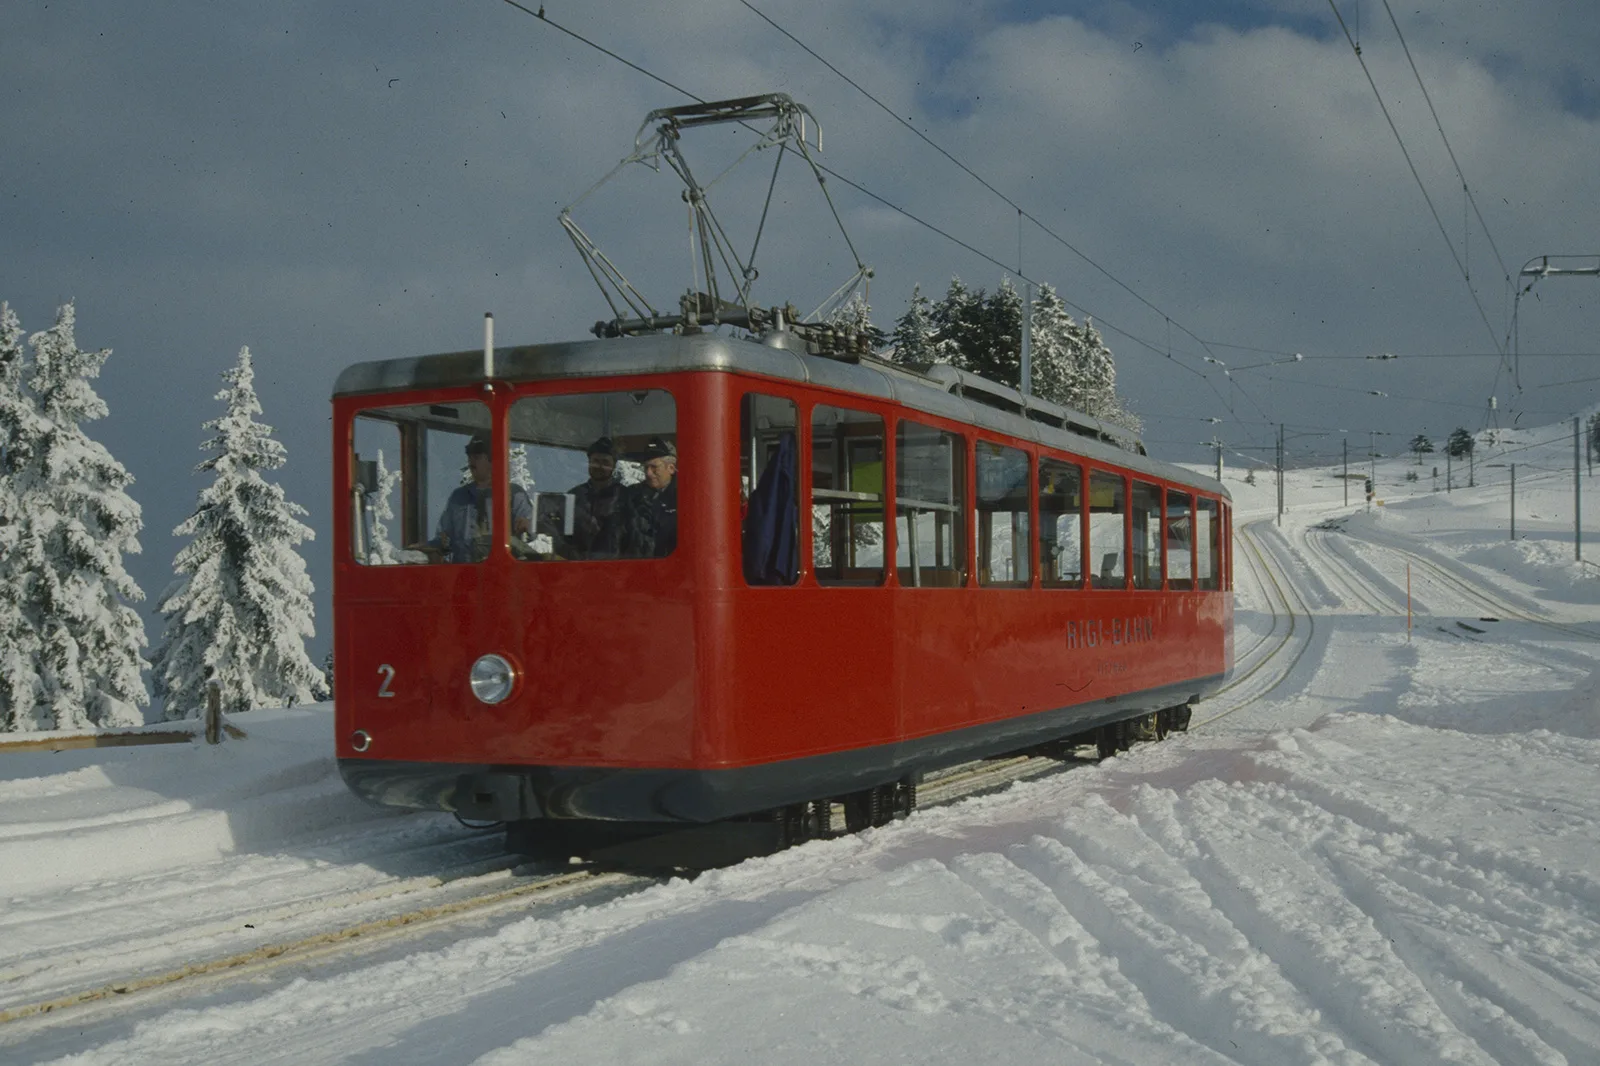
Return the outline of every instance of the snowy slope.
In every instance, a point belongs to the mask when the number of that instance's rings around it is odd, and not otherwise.
[[[1600,585],[1572,552],[1571,432],[1558,426],[1479,453],[1476,487],[1447,494],[1403,481],[1407,461],[1378,465],[1381,507],[1341,506],[1343,485],[1324,471],[1291,472],[1284,523],[1273,522],[1274,486],[1228,480],[1239,504],[1237,672],[1229,689],[1196,709],[1194,732],[866,833],[663,885],[615,882],[599,897],[520,896],[469,921],[216,978],[0,1022],[0,1061],[405,1063],[990,1061],[1101,1063],[1587,1063],[1600,1061]],[[330,712],[323,707],[240,716],[250,738],[223,744],[0,756],[0,1016],[80,989],[342,929],[407,906],[517,885],[554,871],[509,871],[492,837],[438,817],[393,817],[346,798],[329,761]],[[1510,461],[1518,462],[1518,541],[1507,540]]]

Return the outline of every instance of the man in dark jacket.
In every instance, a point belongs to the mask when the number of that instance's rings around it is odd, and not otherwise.
[[[589,479],[569,490],[575,501],[573,532],[567,541],[568,557],[582,559],[614,558],[618,555],[620,538],[619,509],[625,489],[614,477],[617,458],[614,444],[610,437],[602,437],[589,446],[587,454]]]
[[[677,538],[677,518],[676,453],[674,444],[659,437],[651,439],[645,448],[644,481],[628,488],[622,502],[621,553],[624,557],[660,557],[668,555],[675,549]]]

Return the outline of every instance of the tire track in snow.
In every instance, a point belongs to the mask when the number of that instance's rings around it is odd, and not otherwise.
[[[1197,1062],[1237,1063],[1235,1057],[1222,1057],[1215,1049],[1197,1042],[1186,1033],[1159,1022],[1141,989],[1123,973],[1118,963],[1060,901],[1056,894],[1031,872],[997,853],[957,856],[950,868],[987,902],[1063,964],[1064,972],[1056,979],[1062,991],[1079,1009],[1105,1016],[1153,1040],[1174,1045]],[[1106,1049],[1084,1049],[1103,1055]]]
[[[1345,842],[1323,844],[1322,853],[1351,901],[1361,908],[1460,1028],[1500,1060],[1558,1065],[1582,1061],[1600,1042],[1600,1023],[1591,985],[1587,1012],[1572,1004],[1577,990],[1570,974],[1563,977],[1525,961],[1529,947],[1499,924],[1463,914],[1459,906],[1440,906],[1435,899],[1406,887],[1390,871],[1369,864]],[[1499,946],[1497,951],[1463,950],[1462,941],[1468,938]],[[1519,994],[1518,985],[1537,985],[1533,996]],[[1429,885],[1430,890],[1448,887],[1437,880]]]
[[[1049,887],[1063,908],[1117,959],[1122,972],[1141,990],[1155,1018],[1233,1060],[1251,1066],[1333,1062],[1349,1066],[1374,1062],[1325,1028],[1315,1009],[1277,966],[1222,914],[1200,883],[1136,825],[1093,796],[1062,828],[1062,839],[1037,837],[1015,860]],[[1248,1036],[1242,1045],[1222,1030]]]
[[[1245,790],[1210,785],[1190,790],[1184,797],[1199,855],[1188,863],[1189,872],[1208,889],[1220,910],[1251,944],[1258,945],[1314,1004],[1325,1025],[1330,1021],[1378,1062],[1434,1062],[1492,1066],[1494,1058],[1450,1020],[1424,983],[1396,953],[1391,942],[1316,861],[1306,856],[1306,844],[1332,830],[1327,812],[1284,811],[1280,786],[1268,784]]]

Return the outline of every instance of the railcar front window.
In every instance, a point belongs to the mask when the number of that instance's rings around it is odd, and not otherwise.
[[[1189,590],[1194,588],[1193,573],[1192,544],[1193,519],[1191,497],[1186,493],[1169,490],[1166,495],[1165,540],[1166,560],[1169,588],[1176,590]]]
[[[799,579],[799,471],[797,410],[793,400],[754,393],[744,395],[741,405],[741,450],[740,477],[743,572],[748,585],[794,585]]]
[[[812,559],[818,583],[829,585],[876,585],[884,581],[884,424],[880,416],[844,408],[817,406],[812,412]]]
[[[1092,569],[1092,587],[1099,589],[1124,588],[1126,583],[1125,517],[1127,512],[1125,481],[1122,476],[1094,470],[1090,475],[1089,558]]]
[[[1217,590],[1221,588],[1221,534],[1218,501],[1201,496],[1197,501],[1196,541],[1198,577],[1197,586],[1203,590]]]
[[[490,412],[484,404],[467,401],[376,408],[360,412],[353,422],[350,461],[351,553],[363,565],[424,564],[430,562],[482,562],[490,546],[492,466],[489,456]]]
[[[980,440],[976,446],[977,474],[978,570],[980,585],[1003,587],[1026,587],[1031,581],[1030,485],[1032,477],[1030,456],[1020,450]]]
[[[959,587],[964,581],[965,552],[964,537],[965,441],[960,435],[902,419],[896,429],[896,495],[895,506],[897,578],[904,587]]]
[[[520,398],[509,408],[509,466],[512,483],[512,555],[534,563],[656,558],[673,554],[678,540],[678,481],[682,458],[677,454],[675,403],[670,393],[655,388],[620,392],[539,395]],[[518,488],[526,495],[527,524],[517,522]]]
[[[1083,481],[1081,467],[1043,458],[1039,467],[1039,555],[1044,587],[1081,588],[1083,584],[1082,491]]]
[[[1135,480],[1132,485],[1131,507],[1132,517],[1132,565],[1133,587],[1140,589],[1159,589],[1162,583],[1161,540],[1161,490],[1157,485]]]

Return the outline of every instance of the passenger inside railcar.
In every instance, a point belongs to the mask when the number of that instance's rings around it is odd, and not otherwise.
[[[677,539],[677,456],[675,444],[661,437],[652,437],[644,449],[644,480],[628,488],[621,501],[621,556],[625,558],[647,558],[667,556],[675,550]]]
[[[451,493],[441,514],[435,537],[428,541],[411,547],[426,554],[430,562],[470,563],[482,561],[487,558],[492,540],[491,530],[493,471],[489,437],[479,433],[468,440],[465,450],[471,480]],[[530,497],[520,484],[510,485],[512,532],[521,538],[531,531],[533,519],[533,507]]]
[[[616,558],[620,549],[620,508],[625,492],[624,486],[616,479],[617,449],[611,437],[599,437],[587,448],[588,479],[567,491],[574,501],[573,532],[563,539],[560,553],[564,558],[593,559]]]

